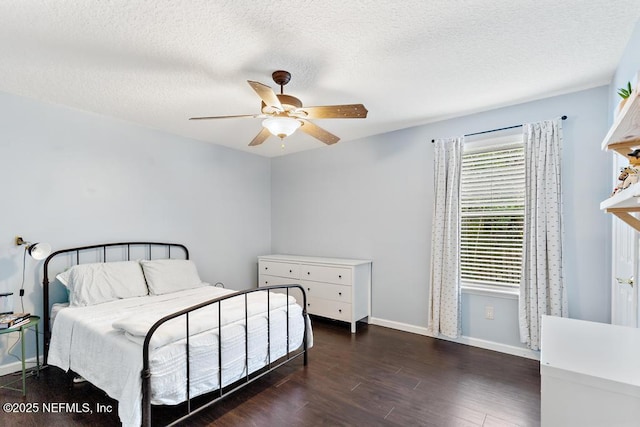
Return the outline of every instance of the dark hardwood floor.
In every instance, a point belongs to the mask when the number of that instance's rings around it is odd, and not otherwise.
[[[350,334],[347,325],[314,319],[314,347],[310,350],[308,367],[303,367],[301,359],[261,378],[244,389],[196,415],[183,424],[190,426],[361,426],[536,426],[540,424],[540,386],[539,365],[536,361],[370,325],[359,325],[357,334]],[[117,403],[86,382],[69,388],[66,375],[57,368],[49,367],[39,377],[27,379],[28,394],[24,400],[19,392],[0,390],[0,401],[39,405],[39,413],[9,413],[0,410],[0,425],[23,426],[118,426]],[[71,403],[71,408],[60,407],[58,412],[43,413],[43,403]],[[172,408],[159,412],[159,422],[178,412]],[[82,413],[85,403],[94,413]],[[106,411],[97,414],[98,404]]]

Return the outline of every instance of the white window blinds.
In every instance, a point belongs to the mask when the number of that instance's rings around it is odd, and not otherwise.
[[[525,190],[524,151],[521,136],[514,142],[513,138],[508,143],[482,144],[482,148],[465,148],[463,155],[461,175],[461,252],[460,256],[462,282],[466,285],[496,287],[515,287],[519,285],[522,261]]]

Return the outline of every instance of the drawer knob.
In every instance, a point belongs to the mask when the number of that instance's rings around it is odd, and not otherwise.
[[[292,270],[290,268],[289,273],[292,273]]]
[[[341,309],[338,310],[341,314],[342,310]]]
[[[341,280],[342,276],[342,275],[338,275],[338,276]]]
[[[310,291],[310,288],[307,288],[308,291]]]
[[[264,269],[267,270],[268,270],[268,267],[265,266]]]
[[[309,306],[310,306],[310,303],[306,304]]]
[[[308,275],[310,275],[310,272],[307,272]]]
[[[339,292],[339,296],[343,295],[342,294],[342,292]]]

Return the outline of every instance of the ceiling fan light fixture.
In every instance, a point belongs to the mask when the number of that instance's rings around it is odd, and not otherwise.
[[[294,133],[301,125],[300,121],[290,117],[273,117],[265,119],[262,123],[262,126],[268,129],[270,133],[282,139]]]

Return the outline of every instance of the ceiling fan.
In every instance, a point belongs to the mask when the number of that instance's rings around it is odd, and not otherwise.
[[[275,83],[280,86],[280,94],[276,94],[269,86],[255,81],[248,81],[249,84],[262,100],[261,109],[261,114],[202,117],[193,117],[188,120],[201,120],[248,117],[257,118],[263,118],[263,128],[248,146],[256,146],[261,144],[271,135],[277,136],[282,139],[292,134],[299,128],[304,132],[328,145],[338,142],[340,138],[313,123],[308,119],[347,118],[366,118],[368,110],[361,104],[355,104],[324,106],[304,107],[298,98],[283,93],[283,87],[291,80],[291,74],[283,70],[278,70],[272,73],[272,77]]]

